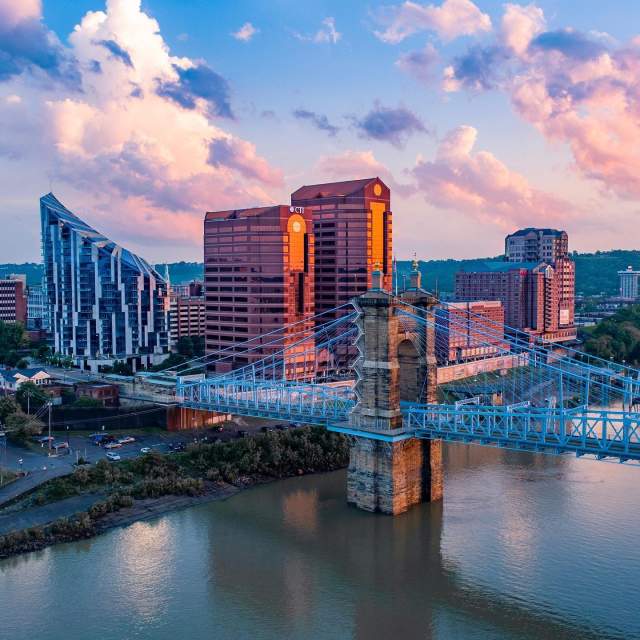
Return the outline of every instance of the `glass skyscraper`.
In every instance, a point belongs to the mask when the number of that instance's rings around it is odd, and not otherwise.
[[[144,260],[110,240],[80,219],[49,193],[40,199],[41,213],[42,251],[44,266],[43,289],[55,351],[73,358],[79,366],[96,370],[117,360],[125,360],[135,368],[161,362],[168,352],[169,328],[168,322],[169,294],[166,281]]]

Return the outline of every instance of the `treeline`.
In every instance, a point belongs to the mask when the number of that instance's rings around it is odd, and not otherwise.
[[[640,304],[618,310],[615,315],[604,320],[592,328],[587,328],[582,331],[582,336],[585,341],[585,352],[608,360],[610,359],[620,363],[624,362],[634,366],[640,366]]]
[[[32,494],[24,506],[41,505],[61,500],[74,495],[95,492],[107,493],[106,499],[95,504],[89,509],[70,518],[62,518],[50,524],[0,536],[0,558],[43,548],[52,544],[90,537],[101,531],[101,521],[106,515],[135,505],[136,500],[173,495],[199,496],[205,493],[208,486],[223,482],[242,487],[272,479],[340,469],[348,465],[349,445],[346,437],[315,427],[307,427],[295,430],[269,432],[257,436],[221,443],[190,445],[184,453],[165,455],[154,452],[135,459],[112,463],[102,460],[93,466],[81,466],[72,474],[49,481]]]

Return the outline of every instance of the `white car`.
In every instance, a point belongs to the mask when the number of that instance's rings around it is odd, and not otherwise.
[[[122,457],[118,454],[113,452],[109,452],[106,454],[106,458],[111,461],[120,461]]]
[[[105,450],[106,449],[112,449],[121,448],[122,446],[123,445],[119,442],[111,442],[104,445]]]
[[[121,445],[133,443],[136,441],[134,437],[128,436],[121,438],[118,441]]]
[[[140,453],[145,454],[147,454],[151,452],[151,448],[149,447],[143,447],[140,449]]]

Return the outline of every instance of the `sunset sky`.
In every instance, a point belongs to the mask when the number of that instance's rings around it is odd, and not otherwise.
[[[529,4],[463,0],[392,3],[336,0],[232,0],[0,0],[0,262],[39,259],[39,197],[51,190],[67,206],[99,230],[152,261],[202,260],[202,221],[205,210],[288,202],[290,192],[302,184],[379,175],[392,189],[395,253],[400,258],[487,257],[502,252],[504,235],[520,226],[554,226],[570,232],[570,249],[640,248],[637,229],[640,218],[640,3],[627,0],[547,0]]]

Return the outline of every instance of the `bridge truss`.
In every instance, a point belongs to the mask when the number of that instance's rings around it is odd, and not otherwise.
[[[357,312],[349,305],[342,305],[338,319],[322,323],[322,317],[314,318],[313,330],[307,324],[295,324],[247,342],[242,349],[249,365],[194,381],[182,377],[194,366],[222,369],[238,346],[199,358],[177,371],[176,397],[183,406],[239,415],[272,418],[318,425],[347,434],[389,441],[416,437],[556,454],[573,454],[640,464],[640,372],[630,367],[607,362],[572,349],[534,342],[530,335],[472,313],[461,315],[446,313],[446,327],[442,325],[447,303],[441,302],[435,310],[416,307],[399,298],[396,309],[403,338],[413,342],[417,353],[439,352],[443,335],[473,342],[483,357],[468,367],[474,373],[438,386],[438,404],[424,404],[419,396],[402,402],[403,428],[392,431],[362,431],[350,416],[357,402],[356,381],[359,374],[356,341],[358,337]]]

